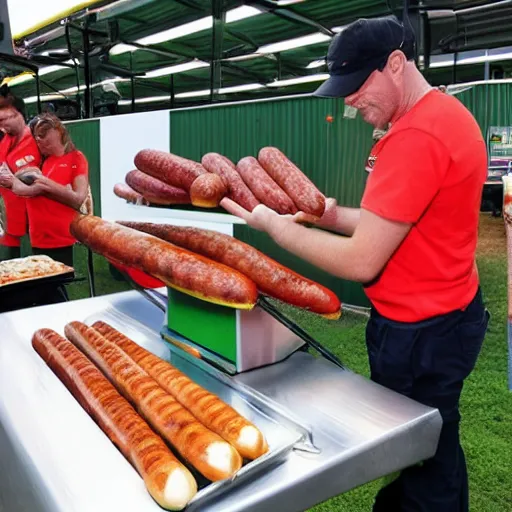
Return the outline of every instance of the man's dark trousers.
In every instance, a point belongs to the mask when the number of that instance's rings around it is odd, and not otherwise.
[[[480,289],[467,308],[416,323],[402,323],[388,320],[373,309],[366,331],[366,337],[372,380],[384,386],[426,405],[438,408],[444,421],[437,450],[434,457],[418,465],[403,470],[398,478],[379,492],[373,508],[374,512],[465,512],[469,511],[468,496],[468,481],[464,454],[459,441],[459,402],[464,380],[473,370],[482,345],[490,315],[484,307]]]

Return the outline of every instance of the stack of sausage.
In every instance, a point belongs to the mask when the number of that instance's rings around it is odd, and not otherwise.
[[[50,329],[37,330],[32,339],[32,346],[81,405],[143,478],[148,491],[159,505],[170,510],[183,510],[197,492],[198,486],[193,473],[201,473],[207,480],[216,481],[231,478],[242,466],[244,460],[254,460],[268,452],[268,446],[264,436],[258,428],[217,397],[198,385],[174,367],[150,353],[104,322],[97,322],[91,327],[79,322],[71,322],[65,326],[65,338]]]
[[[108,222],[92,215],[76,217],[71,225],[71,232],[75,238],[116,265],[135,269],[156,278],[166,285],[205,301],[239,309],[251,310],[256,304],[260,293],[335,320],[340,316],[341,304],[336,295],[329,289],[296,273],[265,255],[253,247],[228,235],[205,229],[158,224],[133,222]]]
[[[325,198],[306,175],[277,148],[266,147],[259,150],[258,159],[251,156],[243,158],[236,165],[224,156],[217,153],[204,154],[200,164],[173,154],[155,150],[141,150],[135,157],[136,170],[130,171],[126,176],[126,183],[118,183],[114,188],[115,194],[131,202],[144,205],[155,204],[161,205],[188,204],[206,208],[217,207],[223,197],[227,196],[250,212],[259,204],[263,204],[280,214],[292,214],[302,211],[316,218],[321,217],[325,208]]]

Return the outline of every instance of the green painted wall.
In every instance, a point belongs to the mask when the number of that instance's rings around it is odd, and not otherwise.
[[[512,83],[500,83],[496,84],[487,84],[475,85],[455,96],[472,112],[480,126],[484,137],[487,137],[487,131],[490,126],[512,126]]]
[[[341,205],[359,206],[366,178],[365,163],[372,144],[372,128],[358,118],[354,120],[343,118],[344,106],[343,101],[312,98],[294,98],[284,100],[232,105],[170,112],[171,122],[171,136],[170,147],[172,152],[198,161],[206,153],[212,151],[224,154],[235,162],[247,155],[257,156],[258,150],[265,146],[272,145],[278,147],[301,168],[324,193],[337,199]],[[238,227],[236,235],[291,268],[331,288],[344,302],[368,305],[367,300],[359,284],[336,279],[282,250],[267,235]],[[333,116],[333,122],[327,122],[327,116]]]
[[[100,186],[100,121],[97,119],[91,119],[77,122],[67,123],[66,126],[71,136],[74,143],[79,150],[82,151],[88,160],[89,166],[89,179],[94,202],[94,213],[99,216],[101,215]]]

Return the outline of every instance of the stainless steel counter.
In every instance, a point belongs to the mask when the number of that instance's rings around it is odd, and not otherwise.
[[[151,499],[138,475],[134,470],[32,349],[31,336],[40,327],[49,327],[63,334],[64,324],[73,320],[110,319],[116,317],[134,319],[128,327],[136,341],[161,357],[170,358],[169,348],[161,341],[158,333],[164,321],[163,314],[135,291],[8,313],[0,315],[0,505],[0,512],[101,512],[110,510],[128,512],[157,512],[161,510]],[[431,456],[435,450],[441,425],[440,413],[379,386],[358,375],[299,351],[284,362],[235,376],[237,384],[265,397],[312,431],[313,444],[321,451],[317,454],[293,451],[281,463],[249,482],[243,482],[227,494],[201,506],[201,512],[269,511],[292,512],[301,511],[352,488]],[[173,363],[185,369],[190,362],[173,355]]]

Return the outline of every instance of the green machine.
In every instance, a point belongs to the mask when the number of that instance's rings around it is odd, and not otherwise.
[[[168,343],[171,350],[180,355],[184,352],[211,364],[224,372],[232,375],[279,362],[298,350],[313,347],[325,357],[339,366],[344,367],[337,358],[299,327],[280,312],[266,297],[260,296],[254,308],[250,310],[244,310],[218,305],[201,300],[169,287],[166,295],[154,290],[143,289],[125,275],[134,288],[165,312],[166,322],[161,331],[162,338]],[[184,212],[172,210],[173,218],[165,218],[165,222],[217,230],[238,238],[243,238],[243,226],[237,225],[241,222],[230,215],[198,212]]]
[[[304,345],[305,341],[298,336],[266,310],[269,305],[264,299],[251,310],[239,310],[206,302],[168,287],[166,315],[168,324],[162,328],[161,334],[164,340],[171,344],[171,348],[185,351],[208,362],[230,374],[234,374],[281,361]]]

